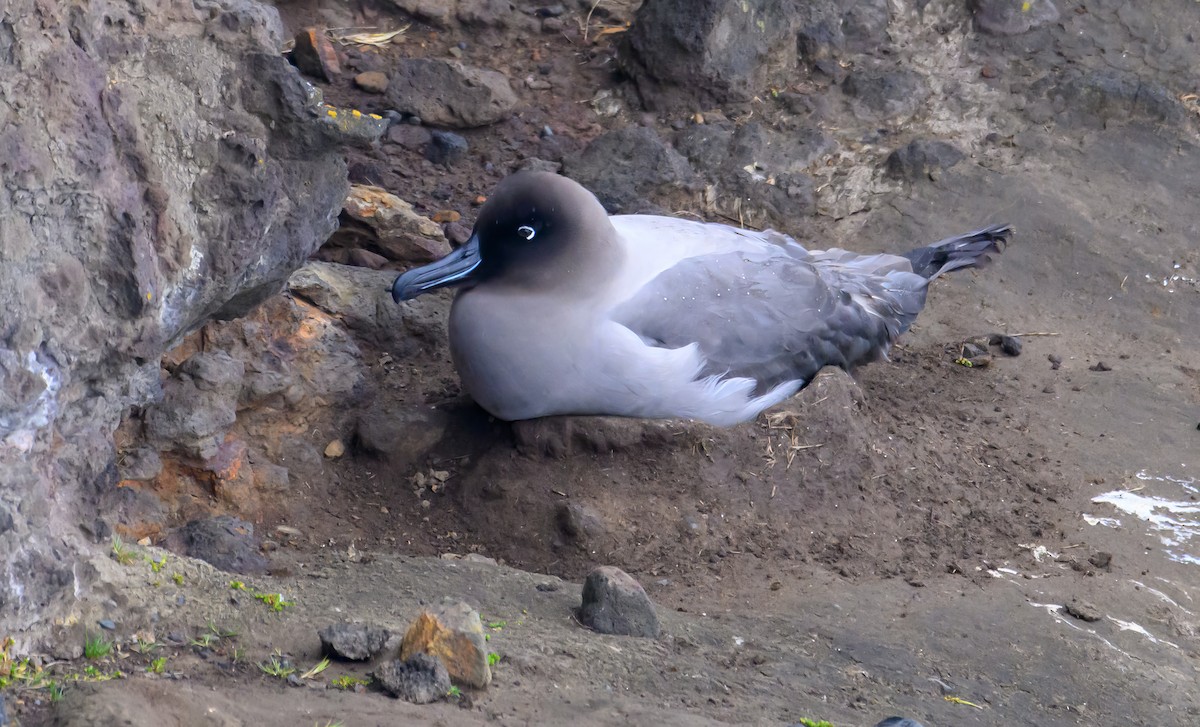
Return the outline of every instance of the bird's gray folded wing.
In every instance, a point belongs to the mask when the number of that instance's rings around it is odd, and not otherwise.
[[[832,286],[827,271],[821,271],[801,254],[754,251],[688,258],[665,271],[614,310],[613,319],[637,333],[647,345],[676,349],[696,342],[707,363],[700,375],[723,375],[752,378],[757,381],[756,392],[760,394],[786,381],[810,381],[826,364],[849,368],[884,354],[893,336],[885,318],[856,303],[851,294],[868,295],[869,280],[858,283],[861,292]]]

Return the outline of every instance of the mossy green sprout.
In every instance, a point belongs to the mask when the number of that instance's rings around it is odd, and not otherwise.
[[[112,539],[111,548],[111,555],[120,565],[131,565],[136,559],[136,555],[130,547],[123,542],[119,535],[114,535]]]
[[[99,634],[89,634],[85,636],[84,655],[88,660],[98,660],[106,657],[112,652],[112,643]]]

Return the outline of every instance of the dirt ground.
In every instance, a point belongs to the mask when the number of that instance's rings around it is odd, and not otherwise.
[[[7,699],[25,725],[792,724],[807,718],[860,727],[897,713],[927,725],[1200,725],[1200,484],[1200,248],[1194,201],[1200,197],[1200,156],[1194,118],[1172,124],[1136,116],[1096,123],[1036,118],[1034,68],[1050,54],[1060,66],[1087,65],[1056,46],[1083,13],[1061,6],[1065,20],[1044,49],[968,40],[969,25],[941,34],[934,2],[923,20],[896,21],[906,62],[942,79],[925,113],[898,127],[887,144],[861,142],[864,123],[834,111],[825,124],[840,149],[816,168],[818,213],[792,234],[816,247],[898,251],[995,221],[1012,221],[1018,234],[995,266],[938,282],[922,316],[891,358],[850,376],[834,371],[756,422],[724,431],[680,422],[552,421],[515,426],[493,421],[462,397],[439,330],[450,294],[424,302],[435,334],[400,352],[359,336],[376,412],[415,412],[441,432],[418,462],[391,463],[357,454],[295,470],[288,499],[256,527],[291,534],[273,554],[273,575],[243,578],[255,589],[282,592],[295,604],[280,614],[229,588],[230,575],[190,562],[181,585],[125,571],[103,556],[96,563],[115,583],[102,602],[165,646],[147,655],[124,646],[100,670],[122,669],[126,679],[72,683],[58,703],[34,692]],[[619,31],[584,45],[578,32],[534,35],[492,28],[478,34],[416,25],[378,56],[445,56],[462,41],[464,60],[505,72],[522,101],[513,120],[468,132],[468,159],[444,169],[396,143],[352,153],[350,171],[411,201],[423,215],[451,208],[471,223],[475,199],[528,157],[561,159],[608,129],[645,123],[667,137],[699,109],[597,116],[588,103],[601,88],[631,94],[612,64]],[[316,628],[347,617],[402,629],[421,607],[445,594],[469,601],[492,623],[490,646],[501,655],[491,687],[457,701],[417,707],[385,696],[326,688],[336,675],[364,675],[372,666],[340,663],[295,687],[256,668],[277,649],[305,668],[320,659]],[[656,640],[600,636],[574,621],[583,575],[605,563],[638,577],[657,605],[665,634]],[[877,169],[889,149],[922,135],[951,139],[969,159],[930,178],[905,183],[854,174],[856,168]],[[992,332],[1022,334],[1023,352],[974,369],[955,364],[963,340]],[[378,112],[383,99],[355,90],[348,75],[324,88],[329,103]],[[401,26],[402,13],[351,7],[346,25]],[[328,18],[315,3],[280,7],[290,29]],[[607,2],[609,14],[592,19],[591,33],[631,17],[629,6]],[[520,81],[549,64],[553,89],[533,91]],[[448,472],[444,486],[419,492],[413,477]],[[187,645],[212,625],[238,635]],[[1004,68],[999,82],[978,78],[984,62]],[[939,101],[953,96],[972,111],[937,111]],[[583,24],[586,15],[569,2],[564,23]],[[500,565],[444,557],[470,553],[497,559]],[[785,112],[764,106],[757,113],[778,126]],[[169,657],[163,675],[144,670],[160,654]],[[309,432],[310,445],[323,449],[330,433]],[[393,272],[378,271],[380,296]]]

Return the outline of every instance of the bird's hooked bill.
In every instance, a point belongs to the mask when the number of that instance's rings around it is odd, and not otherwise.
[[[469,281],[482,262],[478,237],[474,234],[464,245],[437,261],[405,272],[397,277],[391,288],[392,297],[397,303],[415,298],[423,294],[439,288],[462,284]]]

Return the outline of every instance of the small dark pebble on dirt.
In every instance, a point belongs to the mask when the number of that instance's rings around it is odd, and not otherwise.
[[[344,623],[335,623],[325,627],[318,632],[322,647],[323,653],[349,660],[365,660],[373,657],[383,650],[391,634],[383,628],[366,624]]]
[[[1051,365],[1051,370],[1058,370],[1061,366],[1062,362],[1062,358],[1055,354],[1049,354],[1047,358]]]
[[[1095,622],[1101,619],[1102,615],[1096,607],[1086,602],[1073,599],[1071,602],[1064,605],[1063,610],[1069,615],[1077,619],[1087,622]]]
[[[1091,555],[1088,560],[1092,565],[1098,568],[1109,569],[1111,565],[1113,557],[1111,553],[1100,551]]]
[[[112,620],[104,619],[97,622],[99,626],[103,629],[108,630],[116,630],[116,625]]]
[[[414,655],[406,661],[395,660],[384,665],[374,672],[374,676],[384,690],[392,696],[417,704],[427,704],[443,698],[451,688],[451,681],[446,668],[438,658],[422,653]]]
[[[564,4],[559,3],[539,8],[534,11],[535,16],[544,18],[549,17],[556,17],[561,16],[565,11]]]
[[[656,638],[660,632],[660,627],[654,607],[642,586],[630,575],[613,566],[602,566],[589,573],[584,585],[579,617],[582,624],[600,633]]]
[[[922,724],[912,719],[893,716],[880,721],[875,727],[924,727]]]
[[[1019,356],[1022,351],[1023,345],[1020,339],[1016,337],[1000,334],[992,334],[989,339],[989,345],[998,345],[1004,354],[1010,356]]]
[[[1113,370],[1111,367],[1102,361],[1098,361],[1097,363],[1089,367],[1089,371],[1101,372],[1105,372]]]
[[[451,132],[433,131],[430,144],[426,147],[425,154],[426,158],[435,164],[449,165],[459,160],[467,151],[469,147],[467,140],[460,135]]]

